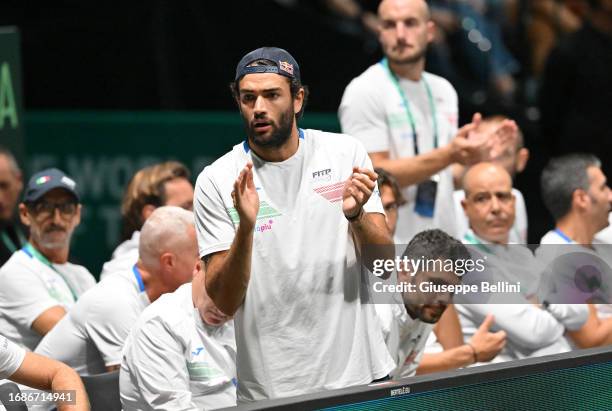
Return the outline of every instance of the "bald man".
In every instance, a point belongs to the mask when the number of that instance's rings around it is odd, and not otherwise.
[[[498,164],[505,168],[513,179],[525,169],[529,156],[529,151],[524,145],[524,138],[519,128],[511,132],[508,139],[496,142],[492,149],[494,155],[485,160]],[[522,194],[518,189],[512,188],[515,204],[515,221],[510,231],[509,242],[526,244],[528,231],[527,208]],[[453,173],[457,190],[453,194],[458,227],[460,231],[460,238],[467,232],[469,225],[461,204],[465,197],[465,192],[461,189],[462,179],[468,168],[456,163],[453,167]],[[508,118],[500,115],[484,118],[475,131],[475,133],[496,133]]]
[[[43,339],[36,349],[37,353],[63,362],[71,366],[81,375],[90,375],[118,369],[121,362],[121,350],[131,328],[144,309],[163,294],[175,291],[181,285],[191,281],[198,256],[193,212],[174,206],[165,206],[155,209],[142,227],[139,245],[139,255],[137,263],[131,267],[108,277],[87,292],[61,321]]]
[[[399,219],[395,237],[395,242],[407,244],[416,233],[432,228],[439,228],[454,236],[459,236],[452,199],[453,191],[452,171],[450,167],[453,163],[470,164],[480,161],[487,155],[497,134],[491,137],[470,134],[480,121],[480,115],[475,115],[472,123],[458,130],[458,100],[456,91],[447,80],[424,71],[427,47],[434,37],[434,28],[426,2],[422,0],[383,0],[379,7],[379,40],[386,58],[369,68],[347,86],[339,110],[339,116],[343,132],[360,140],[365,146],[375,167],[383,168],[396,177],[407,201],[399,210]],[[506,121],[502,129],[517,127],[512,121]]]
[[[496,278],[486,278],[492,281],[505,281],[511,284],[521,283],[520,293],[496,295],[490,304],[471,304],[482,300],[458,296],[456,307],[465,337],[472,336],[489,313],[495,316],[495,324],[491,327],[491,331],[504,330],[507,335],[507,345],[494,361],[504,361],[564,352],[572,349],[564,336],[565,331],[578,331],[587,322],[588,310],[586,305],[550,304],[545,310],[531,303],[538,286],[539,274],[545,268],[535,258],[529,249],[521,245],[507,245],[515,216],[515,199],[512,193],[512,180],[510,174],[499,164],[484,162],[471,167],[464,176],[463,185],[465,196],[462,205],[469,222],[470,229],[463,238],[465,244],[472,245],[471,250],[474,254],[485,259],[487,270],[484,274],[495,273]]]

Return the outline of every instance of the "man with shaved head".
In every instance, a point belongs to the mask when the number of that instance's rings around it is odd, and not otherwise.
[[[463,238],[465,244],[472,244],[471,251],[485,259],[487,269],[484,273],[489,281],[505,281],[511,284],[521,283],[520,292],[515,295],[505,294],[492,297],[487,304],[479,304],[482,300],[475,300],[458,296],[456,307],[465,337],[473,335],[487,315],[494,314],[495,324],[491,327],[491,331],[504,330],[507,334],[507,345],[497,359],[502,361],[563,352],[571,349],[564,337],[565,331],[578,332],[587,320],[588,311],[585,305],[559,304],[550,304],[544,309],[532,304],[533,299],[543,267],[535,258],[527,247],[520,245],[507,246],[515,215],[515,200],[512,190],[512,180],[510,175],[501,165],[489,162],[484,162],[471,167],[464,176],[463,185],[465,196],[462,205],[469,222],[470,229]]]
[[[480,120],[480,115],[475,115],[472,123],[458,130],[458,100],[456,92],[449,82],[440,77],[424,71],[427,47],[434,37],[434,28],[426,2],[422,0],[383,0],[379,7],[379,38],[385,57],[351,82],[346,89],[339,110],[340,121],[344,132],[359,139],[365,146],[375,167],[383,168],[395,176],[403,190],[403,194],[407,201],[400,209],[395,242],[408,243],[415,234],[428,228],[440,228],[452,235],[458,235],[452,198],[453,182],[450,166],[455,163],[470,164],[480,161],[488,155],[494,140],[487,135],[471,135]],[[505,121],[502,128],[491,134],[497,139],[505,131],[516,127],[512,121]]]

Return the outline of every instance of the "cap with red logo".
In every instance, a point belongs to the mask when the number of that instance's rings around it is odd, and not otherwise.
[[[300,81],[300,69],[295,59],[284,49],[273,47],[263,47],[248,53],[241,59],[236,68],[236,73],[235,80],[237,81],[245,75],[255,73],[273,73],[285,76],[292,79],[294,78]],[[263,66],[265,65],[250,66],[255,60],[270,60],[276,66]]]
[[[79,196],[76,190],[76,184],[74,180],[69,177],[63,172],[56,168],[50,168],[34,174],[30,179],[24,191],[23,203],[31,203],[36,201],[50,191],[56,188],[62,188],[74,196],[77,202],[79,201]]]

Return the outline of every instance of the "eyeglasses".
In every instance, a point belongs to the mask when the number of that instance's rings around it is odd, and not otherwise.
[[[482,192],[476,193],[470,197],[471,201],[478,206],[486,207],[490,206],[494,196],[500,204],[503,205],[507,205],[511,203],[514,198],[513,193],[509,191],[507,192],[497,192],[493,193],[489,192]]]
[[[71,217],[76,213],[77,209],[77,203],[72,202],[62,203],[55,203],[43,201],[27,205],[31,213],[42,219],[46,219],[54,216],[56,208],[58,210],[62,218],[67,219]]]

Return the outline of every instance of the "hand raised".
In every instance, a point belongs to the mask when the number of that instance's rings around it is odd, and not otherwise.
[[[353,167],[353,173],[348,179],[345,184],[343,194],[343,210],[345,217],[350,218],[355,217],[361,213],[363,205],[368,201],[375,187],[378,176],[375,172],[366,168]]]
[[[488,314],[478,329],[472,337],[470,343],[476,352],[476,356],[479,362],[487,362],[493,359],[503,348],[506,342],[506,334],[504,330],[493,333],[493,332],[488,331],[494,322],[494,317],[492,314]]]
[[[260,203],[259,198],[253,179],[253,164],[249,162],[243,169],[234,183],[234,188],[232,192],[232,198],[237,212],[240,218],[240,225],[251,230],[255,225]]]

